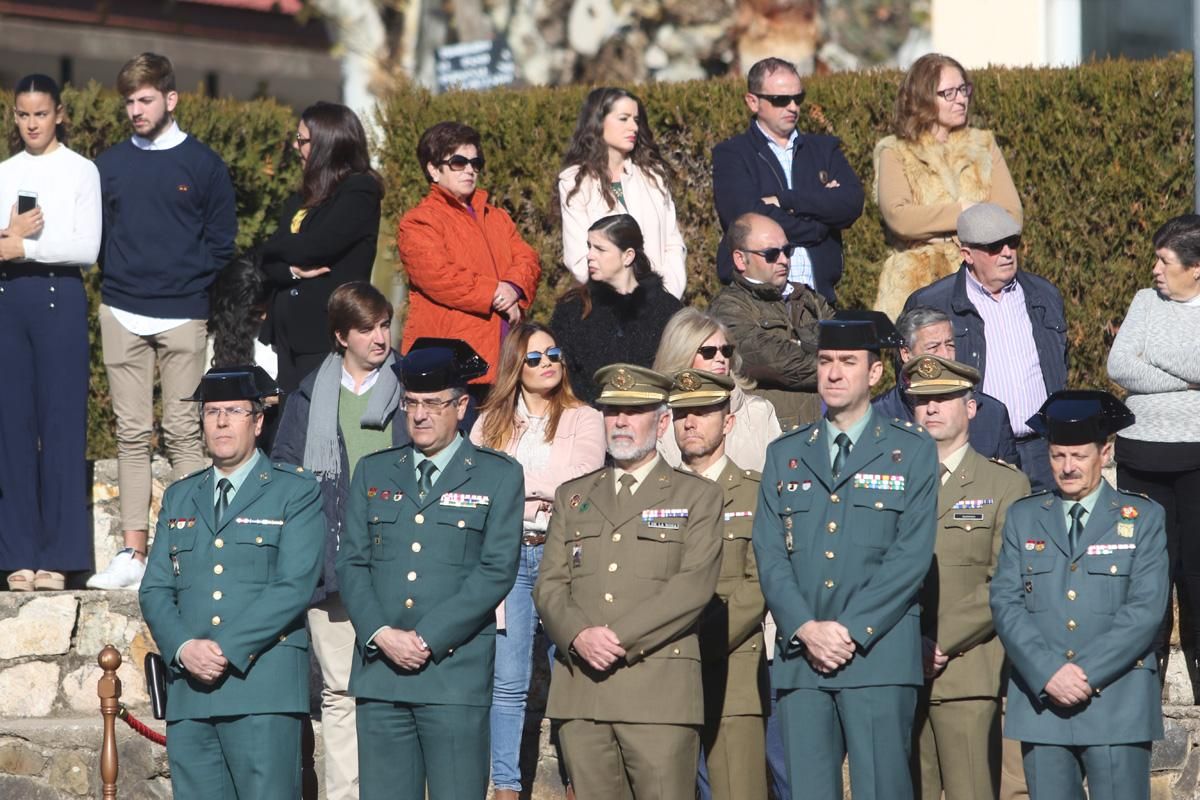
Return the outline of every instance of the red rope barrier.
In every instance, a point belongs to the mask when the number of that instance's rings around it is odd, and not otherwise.
[[[122,705],[119,711],[118,716],[128,724],[133,730],[152,742],[159,745],[166,746],[166,739],[165,735],[159,733],[140,721]]]

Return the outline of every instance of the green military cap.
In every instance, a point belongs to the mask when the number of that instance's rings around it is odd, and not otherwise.
[[[685,369],[675,373],[668,400],[670,408],[686,408],[707,406],[722,403],[728,400],[735,385],[733,379],[727,375],[718,375],[710,372],[693,369]]]
[[[621,363],[614,363],[601,368],[594,373],[593,380],[601,386],[600,396],[595,401],[597,405],[625,406],[635,406],[666,402],[672,383],[670,379],[650,369],[636,365]]]
[[[902,366],[902,374],[907,383],[906,390],[909,395],[939,395],[950,394],[976,388],[981,379],[979,371],[968,365],[934,355],[920,355],[912,358]]]

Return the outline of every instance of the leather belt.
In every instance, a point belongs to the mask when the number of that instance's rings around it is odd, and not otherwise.
[[[543,544],[546,540],[546,533],[524,533],[522,537],[522,545],[534,546]]]

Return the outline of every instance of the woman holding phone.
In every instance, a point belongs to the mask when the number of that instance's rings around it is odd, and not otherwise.
[[[61,590],[65,585],[65,573],[92,569],[92,537],[85,490],[86,413],[89,375],[88,307],[81,273],[96,262],[101,236],[100,182],[96,166],[65,146],[65,114],[59,87],[50,77],[35,74],[22,78],[14,88],[14,155],[0,164],[0,374],[21,379],[6,381],[0,393],[0,571],[8,572],[7,585],[12,591]]]

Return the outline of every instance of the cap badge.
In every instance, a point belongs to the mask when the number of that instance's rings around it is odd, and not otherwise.
[[[690,392],[698,390],[700,387],[700,381],[691,372],[684,372],[679,377],[679,384],[684,390]]]
[[[628,373],[625,369],[622,368],[617,370],[610,380],[615,389],[624,391],[632,388],[635,384],[635,380],[633,376]]]
[[[917,364],[917,372],[922,378],[931,379],[938,377],[941,373],[941,369],[937,362],[929,358],[924,358]]]

